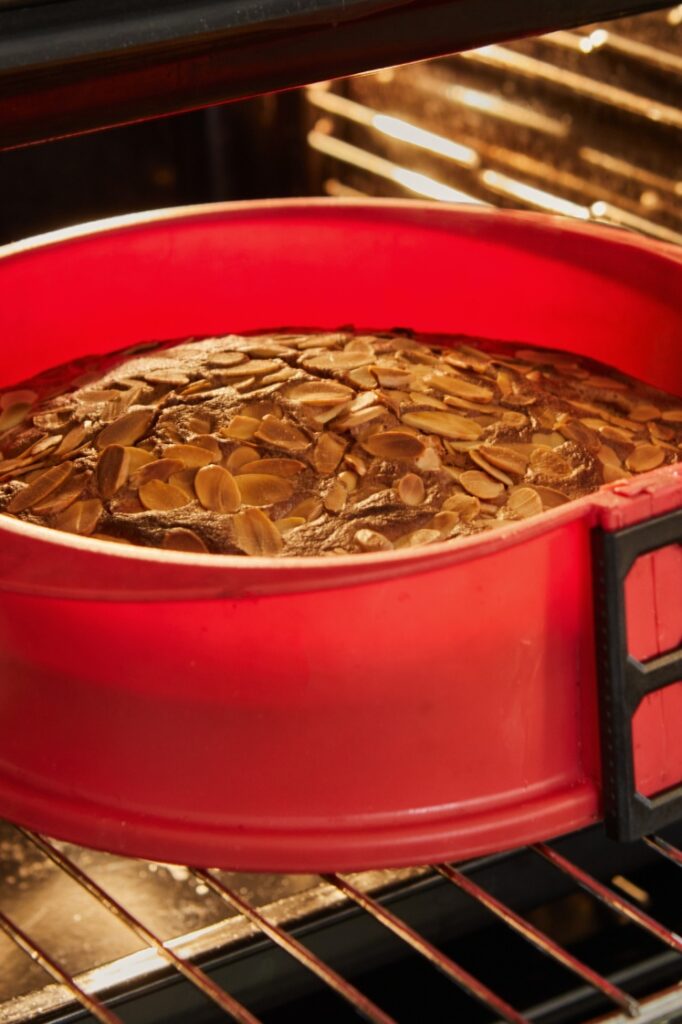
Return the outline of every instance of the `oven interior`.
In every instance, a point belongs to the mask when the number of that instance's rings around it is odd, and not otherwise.
[[[599,1020],[682,1021],[682,824],[633,844],[616,844],[597,827],[552,843],[468,862],[339,876],[255,876],[123,859],[38,837],[0,824],[0,1022],[107,1020],[111,1022],[306,1021],[534,1021],[550,1024]],[[0,242],[118,213],[215,200],[301,195],[418,197],[543,211],[612,224],[668,242],[682,243],[682,5],[516,41],[167,118],[0,153]]]

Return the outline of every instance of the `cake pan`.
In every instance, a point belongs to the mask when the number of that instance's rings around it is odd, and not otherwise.
[[[417,550],[343,557],[269,560],[163,552],[74,537],[0,516],[0,815],[52,835],[130,855],[251,870],[353,869],[457,859],[561,834],[598,820],[612,791],[601,778],[598,690],[610,675],[615,655],[597,672],[595,641],[595,536],[625,536],[635,522],[671,522],[682,505],[682,470],[672,465],[490,534]],[[679,250],[616,230],[525,213],[465,209],[421,202],[300,200],[197,207],[112,219],[11,245],[0,252],[0,386],[12,385],[52,364],[142,341],[290,326],[389,328],[479,335],[589,355],[682,397],[682,261]],[[682,633],[682,549],[672,542],[638,559],[624,584],[621,623],[634,666],[676,647]],[[682,686],[670,686],[631,702],[635,799],[652,805],[682,777]],[[666,656],[665,682],[673,682],[675,655]]]

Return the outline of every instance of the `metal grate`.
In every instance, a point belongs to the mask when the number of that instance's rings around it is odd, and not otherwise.
[[[682,4],[668,10],[501,45],[491,45],[452,56],[310,87],[307,91],[309,122],[308,142],[321,189],[332,195],[421,195],[437,200],[532,209],[609,223],[650,235],[664,241],[682,244]]]
[[[478,861],[458,867],[442,863],[428,872],[442,878],[524,940],[589,991],[596,993],[612,1010],[598,1020],[612,1022],[634,1019],[650,1022],[674,1019],[674,1013],[682,1013],[682,983],[637,1000],[616,979],[607,977],[581,961],[549,934],[471,878]],[[405,873],[393,872],[380,876],[367,873],[350,876],[326,875],[320,880],[327,896],[326,906],[353,905],[382,929],[388,930],[412,955],[416,955],[489,1011],[486,1019],[528,1024],[532,1020],[553,1019],[540,1007],[533,1010],[514,1008],[493,988],[443,952],[370,891],[396,880],[404,883]],[[223,1012],[224,1019],[253,1024],[260,1019],[208,975],[206,971],[147,924],[78,863],[75,853],[65,852],[64,845],[17,828],[22,839],[98,902],[111,918],[131,929],[151,953],[164,958],[169,967]],[[271,908],[255,906],[238,884],[230,884],[219,871],[195,868],[189,872],[202,891],[209,890],[236,914],[235,921],[249,924],[252,937],[275,944],[348,1004],[361,1019],[378,1024],[396,1024],[397,1018],[389,1014],[276,920]],[[0,1021],[6,1024],[32,1020],[39,1010],[62,1008],[75,1001],[100,1022],[123,1024],[124,1018],[109,1003],[104,984],[97,984],[94,976],[74,976],[24,925],[19,925],[11,914],[0,910],[0,927],[18,948],[42,966],[60,986],[50,999],[16,1000],[0,1005]],[[623,918],[675,955],[682,954],[682,937],[637,906],[642,897],[636,886],[615,877],[609,887],[552,845],[540,844],[522,853],[548,865],[572,884],[588,892],[616,916]],[[663,865],[677,878],[677,868],[682,867],[682,850],[670,841],[654,835],[638,846],[652,850],[656,864]],[[631,894],[629,899],[613,887],[615,882]],[[507,864],[510,855],[488,859]],[[416,874],[423,879],[426,868]]]

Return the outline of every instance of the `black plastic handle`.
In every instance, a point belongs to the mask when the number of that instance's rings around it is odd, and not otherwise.
[[[682,783],[650,798],[637,792],[635,781],[632,724],[634,714],[645,696],[682,680],[682,647],[642,662],[628,653],[624,582],[636,559],[642,555],[682,541],[682,509],[661,516],[614,532],[595,529],[593,533],[593,552],[597,659],[601,731],[603,799],[607,835],[617,840],[632,841],[682,819]]]

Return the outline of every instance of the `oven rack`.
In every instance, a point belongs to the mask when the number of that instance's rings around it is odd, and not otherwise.
[[[368,917],[489,1011],[488,1019],[522,1024],[553,1019],[550,1003],[527,1009],[513,1008],[500,994],[442,951],[392,907],[391,895],[416,882],[424,886],[443,879],[486,915],[498,921],[567,972],[578,986],[588,1011],[597,1004],[598,1016],[589,1013],[581,1020],[613,1024],[635,1019],[642,1024],[673,1020],[682,1009],[682,937],[650,915],[638,903],[637,887],[629,887],[629,898],[604,883],[565,852],[566,842],[557,842],[456,865],[442,864],[430,868],[320,876],[313,898],[306,902],[302,918],[311,919],[340,905]],[[527,871],[528,863],[549,865],[562,882],[589,894],[610,912],[629,922],[660,945],[660,964],[680,963],[680,983],[638,999],[624,989],[628,971],[608,977],[588,966],[510,905],[510,901],[496,895],[495,873],[511,859]],[[255,1024],[261,1019],[218,983],[191,953],[202,948],[197,935],[165,940],[79,864],[73,848],[17,827],[20,839],[46,858],[142,940],[146,950],[129,958],[149,976],[165,964],[171,974],[180,975],[223,1013],[226,1020]],[[287,899],[261,908],[243,895],[239,885],[225,881],[225,874],[206,868],[188,868],[196,883],[212,891],[235,915],[229,922],[233,937],[265,939],[299,963],[325,987],[335,992],[361,1019],[377,1024],[397,1024],[398,1018],[390,1015],[303,942],[300,930],[284,927],[291,912]],[[134,976],[134,970],[100,968],[74,977],[29,930],[4,911],[0,898],[0,929],[57,982],[36,993],[0,1005],[0,1024],[16,1024],[69,1010],[78,1005],[103,1024],[124,1024],[116,1006],[124,997],[111,983]],[[682,848],[655,834],[627,848],[635,858],[650,849],[661,864],[682,868]],[[68,1020],[87,1018],[69,1013]],[[517,869],[517,882],[526,877]]]
[[[682,244],[682,184],[677,154],[682,123],[682,3],[668,10],[473,49],[445,58],[392,68],[340,82],[321,82],[307,87],[308,147],[320,170],[321,187],[330,195],[420,195],[439,201],[525,208],[614,225],[675,244]]]

